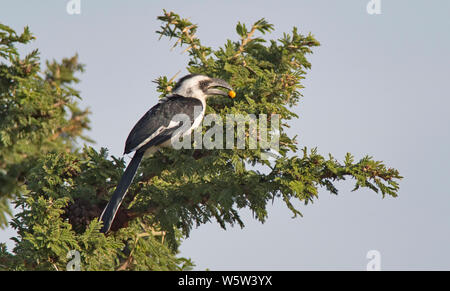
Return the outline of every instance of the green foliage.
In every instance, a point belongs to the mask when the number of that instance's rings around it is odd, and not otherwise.
[[[13,248],[14,257],[5,251],[0,257],[0,269],[31,270],[64,270],[72,257],[67,258],[68,251],[75,250],[81,254],[81,267],[85,270],[114,270],[118,269],[137,270],[180,270],[192,267],[190,260],[177,257],[164,241],[165,233],[151,225],[145,225],[136,221],[111,236],[106,236],[98,231],[101,225],[96,218],[103,209],[95,204],[106,194],[107,189],[111,189],[115,184],[108,180],[111,176],[115,181],[119,178],[124,165],[123,160],[113,159],[108,161],[106,151],[102,149],[99,154],[94,149],[85,147],[81,153],[63,153],[51,152],[38,160],[35,166],[31,169],[27,178],[27,189],[20,197],[15,199],[15,205],[20,211],[11,222],[12,227],[17,230],[18,236],[13,239],[17,245]]]
[[[24,184],[29,171],[33,166],[37,158],[53,150],[61,152],[74,150],[74,140],[80,137],[83,130],[88,128],[88,110],[81,110],[73,98],[79,96],[79,92],[72,88],[71,84],[79,81],[73,75],[83,69],[79,63],[77,56],[63,60],[61,64],[53,61],[44,72],[45,78],[40,72],[39,55],[38,51],[34,50],[21,59],[16,46],[22,44],[27,44],[34,38],[26,26],[22,34],[18,35],[10,28],[0,23],[0,57],[2,61],[0,65],[0,226],[5,226],[7,222],[6,214],[12,214],[7,203],[25,189]]]
[[[239,215],[239,209],[246,208],[252,210],[256,219],[263,222],[268,218],[267,205],[274,199],[282,199],[295,216],[301,214],[292,201],[300,201],[307,204],[315,199],[321,187],[333,194],[339,193],[334,182],[350,178],[355,180],[355,190],[364,187],[395,197],[399,188],[398,181],[401,177],[398,172],[367,156],[357,161],[349,153],[341,163],[330,155],[326,159],[315,150],[298,149],[296,137],[287,136],[288,121],[298,117],[291,109],[301,101],[301,82],[311,65],[306,58],[319,43],[312,35],[303,35],[295,28],[279,40],[268,40],[262,37],[275,28],[263,18],[249,27],[242,23],[236,25],[237,41],[227,40],[223,46],[216,49],[203,45],[195,35],[198,26],[174,13],[165,11],[158,19],[163,23],[157,34],[175,40],[173,47],[184,47],[189,57],[187,69],[192,73],[198,73],[225,79],[236,89],[237,97],[233,100],[221,97],[209,99],[207,113],[215,113],[224,118],[228,114],[278,114],[281,118],[279,155],[273,162],[261,157],[271,151],[258,145],[256,149],[211,150],[201,149],[182,150],[164,149],[142,163],[113,224],[112,233],[106,236],[100,233],[98,218],[123,172],[125,164],[123,159],[108,156],[106,148],[97,151],[89,147],[77,148],[73,141],[83,137],[83,130],[88,128],[88,111],[80,109],[75,101],[80,95],[73,85],[77,83],[76,73],[84,71],[76,56],[62,61],[47,62],[45,70],[41,72],[37,50],[21,59],[14,44],[26,44],[33,38],[27,28],[20,36],[6,26],[0,26],[0,56],[2,60],[0,70],[0,222],[5,223],[9,200],[13,201],[19,211],[10,223],[18,232],[12,252],[8,252],[4,245],[0,245],[0,269],[35,270],[64,270],[70,259],[68,252],[74,249],[80,253],[82,270],[185,270],[194,267],[189,259],[177,257],[177,248],[182,239],[188,236],[193,227],[215,220],[224,228],[230,225],[245,226]],[[175,77],[160,76],[156,81],[161,96],[169,95],[174,85]],[[261,171],[255,170],[255,166],[266,169]]]

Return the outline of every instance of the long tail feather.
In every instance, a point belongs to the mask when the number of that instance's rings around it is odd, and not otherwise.
[[[101,215],[99,219],[103,221],[103,226],[100,232],[104,233],[108,232],[111,226],[117,212],[127,192],[127,190],[131,183],[137,171],[139,165],[144,155],[144,151],[137,151],[128,165],[125,171],[120,180],[118,185],[111,198]]]

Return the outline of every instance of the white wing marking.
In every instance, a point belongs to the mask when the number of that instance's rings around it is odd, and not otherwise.
[[[167,127],[166,126],[162,126],[160,127],[152,134],[146,139],[137,146],[130,151],[135,151],[137,150],[149,142],[158,135],[165,130],[168,129],[178,126],[181,123],[179,122],[171,121]]]

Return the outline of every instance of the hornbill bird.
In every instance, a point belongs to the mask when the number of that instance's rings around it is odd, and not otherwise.
[[[145,114],[136,124],[130,132],[126,141],[124,155],[136,151],[120,180],[118,185],[100,217],[103,223],[101,232],[106,233],[109,231],[115,216],[130,185],[134,177],[142,158],[152,154],[162,147],[170,147],[173,140],[189,134],[200,125],[203,119],[206,107],[206,97],[213,95],[219,95],[235,97],[235,93],[230,85],[222,79],[213,78],[203,75],[197,75],[191,74],[181,78],[174,87],[171,95],[163,98],[154,106],[149,110]],[[183,114],[189,118],[191,126],[183,126],[182,122],[175,118],[178,114]],[[227,92],[217,88],[227,89]]]

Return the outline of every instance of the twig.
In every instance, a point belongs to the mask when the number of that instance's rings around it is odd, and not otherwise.
[[[232,57],[234,58],[238,57],[243,52],[245,47],[251,39],[251,38],[256,30],[257,28],[257,26],[255,25],[253,25],[251,30],[244,39],[243,37],[241,43],[241,44],[238,50],[238,52]]]

